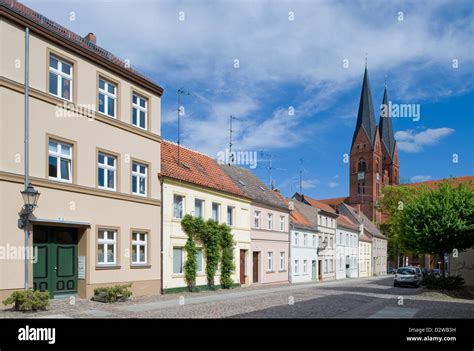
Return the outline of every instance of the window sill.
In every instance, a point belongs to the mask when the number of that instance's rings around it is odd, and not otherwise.
[[[49,96],[50,96],[56,99],[61,102],[66,102],[74,104],[74,101],[71,99],[67,99],[62,97],[58,95],[52,94],[54,93],[49,92]]]
[[[184,273],[174,273],[170,276],[173,278],[184,278]]]
[[[276,272],[272,270],[270,271],[267,270],[266,273],[269,274],[274,273]]]
[[[133,269],[147,269],[151,268],[151,265],[147,264],[134,264],[130,265],[130,268]]]
[[[112,270],[121,269],[121,266],[119,265],[96,265],[96,270]]]
[[[284,273],[288,271],[286,270],[280,270],[277,272],[282,273]]]

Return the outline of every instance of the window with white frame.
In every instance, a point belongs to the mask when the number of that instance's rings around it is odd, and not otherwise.
[[[220,204],[216,203],[212,203],[212,219],[215,221],[219,222],[220,220]]]
[[[315,247],[317,246],[317,239],[316,235],[312,235],[312,246]]]
[[[306,274],[307,274],[307,260],[303,260],[303,273]]]
[[[51,139],[48,143],[48,175],[50,179],[66,182],[72,182],[72,145],[64,143]]]
[[[132,193],[138,195],[147,196],[147,173],[148,169],[147,165],[143,164],[133,161],[132,164]]]
[[[273,214],[269,213],[267,215],[267,229],[269,230],[273,230]]]
[[[229,206],[227,206],[227,223],[229,226],[233,226],[234,225],[235,207]]]
[[[196,252],[197,271],[198,273],[202,273],[203,271],[203,250],[201,249],[197,249]]]
[[[50,94],[64,99],[72,102],[72,90],[73,86],[72,82],[73,78],[73,73],[72,64],[69,63],[53,55],[50,55],[49,60],[49,92]]]
[[[117,159],[115,156],[99,152],[98,157],[98,187],[104,189],[116,191],[116,180],[117,166],[116,168]]]
[[[308,242],[307,237],[308,235],[307,234],[303,234],[303,246],[307,246],[308,243],[307,240]]]
[[[330,264],[329,271],[332,272],[333,270],[333,259],[330,259]]]
[[[294,243],[296,246],[299,245],[299,233],[295,232],[294,237]]]
[[[137,127],[144,129],[147,129],[147,123],[148,103],[147,99],[139,95],[134,93],[132,97],[132,124]]]
[[[295,260],[294,263],[294,273],[297,274],[299,273],[299,260]]]
[[[148,260],[148,232],[132,232],[132,264],[138,265],[142,265],[147,264]]]
[[[273,252],[268,252],[267,254],[267,258],[268,262],[267,271],[271,272],[272,270],[273,272]]]
[[[116,118],[117,86],[113,83],[101,77],[99,78],[98,95],[98,104],[99,104],[98,108],[99,112],[111,117]]]
[[[256,229],[260,229],[261,225],[261,212],[259,211],[255,211],[254,214],[254,226]]]
[[[334,240],[331,236],[330,241],[330,248],[333,248],[334,246]]]
[[[195,217],[199,218],[203,218],[204,216],[204,200],[199,199],[195,199],[195,209],[194,213]]]
[[[183,248],[181,247],[173,247],[173,273],[176,274],[182,274],[183,272]]]
[[[285,269],[285,252],[280,252],[279,266],[279,270],[282,271],[286,270]]]
[[[285,216],[280,216],[280,231],[283,231],[281,232],[285,231]]]
[[[98,259],[97,261],[99,265],[116,265],[117,241],[116,235],[118,233],[114,230],[110,230],[100,229],[98,233]]]
[[[183,218],[184,214],[184,196],[176,194],[174,194],[173,199],[173,217],[179,219]]]

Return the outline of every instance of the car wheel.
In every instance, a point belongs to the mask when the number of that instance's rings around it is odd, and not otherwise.
[[[394,282],[393,285],[395,287],[399,286],[398,285],[398,284]]]

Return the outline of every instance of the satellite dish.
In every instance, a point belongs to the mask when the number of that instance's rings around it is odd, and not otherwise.
[[[288,208],[290,211],[294,210],[294,203],[293,201],[289,201],[288,206]]]

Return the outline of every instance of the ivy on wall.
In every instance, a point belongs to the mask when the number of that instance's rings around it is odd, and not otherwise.
[[[196,218],[190,215],[186,215],[181,222],[182,229],[188,235],[188,239],[185,248],[187,255],[185,266],[185,280],[189,290],[194,292],[196,284],[197,263],[196,258],[196,242],[200,242],[203,246],[206,262],[206,278],[209,289],[215,289],[215,283],[214,279],[220,262],[221,264],[221,274],[220,281],[222,288],[230,288],[233,282],[231,276],[235,269],[234,258],[233,254],[235,245],[230,227],[210,219],[205,221],[201,218]]]

